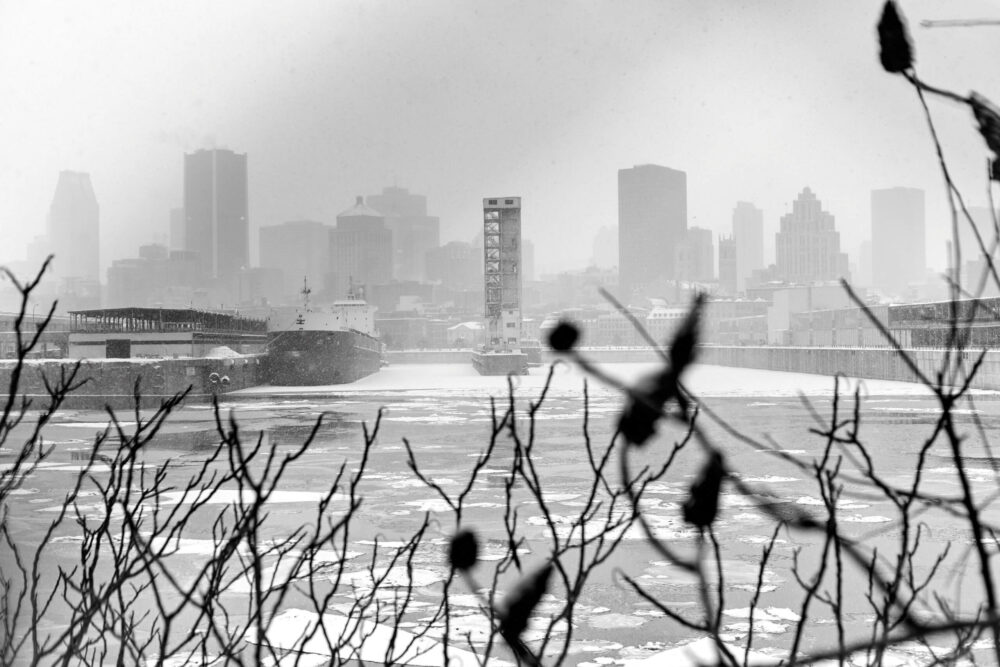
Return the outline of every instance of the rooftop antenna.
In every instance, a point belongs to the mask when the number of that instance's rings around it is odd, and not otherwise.
[[[308,286],[307,281],[307,277],[304,276],[303,281],[303,287],[301,293],[303,296],[304,308],[308,313],[309,309],[309,296],[312,290]]]

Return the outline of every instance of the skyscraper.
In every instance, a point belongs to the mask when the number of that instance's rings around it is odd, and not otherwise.
[[[787,282],[798,283],[824,282],[848,277],[847,256],[840,251],[840,237],[835,228],[834,216],[822,209],[822,204],[809,187],[805,187],[793,204],[793,210],[781,218],[779,231],[776,235],[776,267],[778,275]]]
[[[609,269],[618,266],[619,258],[619,251],[618,247],[619,237],[617,226],[602,226],[596,233],[593,244],[593,252],[591,260],[591,264],[601,269]]]
[[[712,282],[715,276],[713,235],[710,230],[698,227],[692,227],[687,230],[683,240],[675,246],[675,260],[678,280],[698,282]]]
[[[205,277],[220,278],[228,281],[237,279],[240,269],[249,266],[249,238],[247,156],[223,149],[207,149],[184,155],[184,181],[185,249],[198,253],[198,264]]]
[[[259,231],[260,247],[260,267],[282,271],[285,297],[297,296],[303,288],[303,281],[307,281],[308,286],[314,293],[319,291],[324,285],[331,269],[330,254],[330,239],[331,227],[320,222],[304,220],[288,222],[278,225],[261,227]],[[332,298],[342,298],[343,294],[331,294]]]
[[[737,275],[738,258],[736,241],[731,237],[728,238],[719,236],[719,279],[720,287],[723,293],[731,296],[736,294],[737,289]]]
[[[183,208],[171,208],[169,212],[169,250],[174,251],[185,251],[187,247],[185,240],[186,223]]]
[[[426,260],[426,253],[440,245],[439,218],[427,215],[427,204],[425,196],[411,193],[405,188],[393,187],[384,187],[381,194],[366,197],[367,204],[384,216],[385,226],[391,231],[393,240],[393,275],[398,280],[409,280],[422,281],[427,279]]]
[[[733,240],[736,246],[736,290],[740,292],[744,291],[747,278],[752,276],[754,271],[764,269],[763,212],[751,203],[738,201],[733,211]]]
[[[63,171],[59,175],[57,185],[48,216],[48,232],[50,249],[55,256],[52,267],[53,275],[62,280],[85,281],[98,281],[100,276],[99,261],[99,208],[91,182],[89,174],[81,172]]]
[[[872,282],[875,287],[896,292],[903,290],[910,283],[923,281],[926,268],[925,231],[925,206],[923,190],[903,187],[888,188],[871,192],[871,224]],[[978,253],[978,246],[963,247],[964,254],[974,250]]]
[[[343,298],[352,286],[366,286],[389,283],[392,279],[392,234],[385,224],[385,220],[381,213],[366,205],[362,196],[358,196],[354,206],[338,215],[336,228],[330,231],[330,253],[333,281],[328,281],[327,287],[337,298]]]
[[[618,170],[619,236],[619,277],[621,296],[626,301],[631,299],[633,291],[676,278],[675,247],[684,241],[687,229],[686,172],[649,164]]]

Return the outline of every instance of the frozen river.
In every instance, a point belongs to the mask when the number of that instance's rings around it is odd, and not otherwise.
[[[232,409],[245,434],[264,434],[266,444],[280,447],[300,442],[321,412],[327,416],[315,442],[291,470],[274,502],[273,520],[292,528],[309,512],[342,463],[357,464],[363,422],[371,422],[383,407],[382,426],[362,491],[364,501],[352,537],[352,568],[368,566],[373,541],[396,543],[407,539],[426,512],[433,516],[429,546],[418,554],[412,579],[417,602],[436,602],[446,570],[441,549],[455,526],[444,503],[408,470],[402,438],[411,442],[422,470],[447,490],[465,480],[489,436],[489,396],[506,401],[507,378],[480,377],[466,365],[413,365],[391,367],[351,385],[322,388],[256,388],[228,396],[224,408]],[[699,593],[692,579],[656,555],[634,529],[613,557],[600,567],[584,591],[575,619],[571,664],[605,664],[642,657],[698,635],[670,620],[623,586],[617,572],[628,574],[679,612],[696,607]],[[803,403],[808,400],[823,417],[830,413],[832,378],[698,365],[685,380],[701,402],[743,434],[763,440],[797,460],[809,462],[821,453],[824,441],[808,431],[818,425]],[[558,520],[569,520],[581,507],[581,494],[590,474],[583,455],[583,376],[575,369],[559,365],[547,400],[538,414],[534,461],[551,497],[550,508]],[[869,443],[876,466],[891,483],[907,484],[917,450],[931,431],[936,411],[929,392],[915,384],[864,380],[862,439]],[[726,487],[717,531],[724,544],[723,562],[728,592],[723,621],[732,640],[738,644],[747,632],[745,612],[757,578],[757,558],[774,524],[753,504]],[[63,412],[46,433],[57,449],[49,461],[26,482],[17,500],[21,535],[39,529],[75,468],[72,457],[107,420],[98,412]],[[706,419],[708,433],[727,454],[729,466],[775,505],[811,509],[821,504],[815,481],[774,454],[751,449]],[[785,649],[802,593],[790,570],[796,547],[808,563],[810,545],[782,532],[765,576],[755,647]],[[658,535],[682,546],[693,541],[694,533],[681,521],[678,508],[704,458],[695,448],[684,451],[665,478],[650,489],[646,512]],[[167,424],[152,458],[196,462],[216,437],[211,411],[202,405],[180,409]],[[503,439],[474,494],[464,524],[475,528],[487,545],[487,558],[502,535],[496,512],[502,507],[504,467],[510,464]],[[847,492],[839,515],[845,532],[867,545],[890,544],[897,531],[891,504],[871,497],[853,497]],[[954,544],[941,593],[968,597],[963,569],[971,539],[955,521],[928,512],[927,554]],[[590,380],[589,434],[596,446],[609,442],[623,400],[617,391]],[[975,405],[958,410],[959,427],[973,436],[972,416],[979,416],[987,435],[995,437],[1000,425],[1000,404],[993,393],[978,393]],[[537,505],[525,497],[517,509],[528,540],[529,563],[545,558],[545,522]],[[932,448],[925,490],[955,494],[960,487],[944,444]],[[966,464],[975,485],[996,488],[996,472],[974,440]],[[454,596],[465,626],[482,634],[486,626],[469,591],[460,582]],[[530,376],[513,379],[519,408],[538,396],[547,371],[534,368]],[[680,433],[668,427],[644,451],[642,463],[657,464]],[[629,383],[654,367],[644,364],[609,364],[605,371]],[[862,632],[871,619],[871,611],[858,603],[847,609],[848,632]],[[821,612],[806,645],[827,646],[831,631]],[[206,534],[187,536],[186,550],[196,560],[201,540],[210,545]],[[70,546],[57,556],[64,564],[73,562]],[[408,623],[419,627],[419,612]]]

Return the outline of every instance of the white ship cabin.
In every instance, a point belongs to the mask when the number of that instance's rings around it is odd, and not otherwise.
[[[272,310],[268,319],[268,331],[276,331],[300,330],[305,331],[326,331],[353,330],[377,337],[374,316],[376,308],[362,300],[350,299],[335,302],[331,305],[308,308],[298,307],[276,308]]]

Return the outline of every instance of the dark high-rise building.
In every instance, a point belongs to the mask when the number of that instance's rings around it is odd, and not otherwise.
[[[872,282],[875,287],[896,292],[903,290],[908,284],[923,281],[926,268],[925,233],[925,202],[923,190],[903,187],[888,188],[871,192],[872,268]],[[963,248],[963,253],[973,253],[965,256],[971,259],[978,254],[978,244]]]
[[[355,206],[337,215],[337,227],[330,231],[330,256],[332,265],[331,280],[327,281],[327,291],[342,299],[352,286],[366,286],[389,283],[392,279],[392,232],[386,227],[384,216],[365,204],[362,196],[358,196]]]
[[[259,231],[260,245],[260,268],[273,269],[281,271],[286,292],[285,297],[294,297],[303,289],[305,280],[312,292],[318,292],[324,285],[331,270],[330,253],[330,235],[332,228],[320,222],[302,220],[289,222],[279,225],[261,227]],[[342,298],[343,294],[329,294],[334,299]]]
[[[618,171],[619,235],[619,269],[621,296],[628,301],[635,290],[667,280],[672,280],[676,277],[675,247],[685,240],[687,228],[686,172],[655,165],[641,165],[628,169]]]
[[[736,245],[736,291],[740,292],[744,291],[747,279],[751,277],[755,271],[761,270],[765,267],[764,262],[763,212],[751,203],[738,201],[733,211],[732,221],[733,233],[732,238]]]
[[[100,276],[99,261],[99,239],[100,235],[99,208],[91,182],[89,174],[81,172],[63,171],[59,175],[57,185],[48,216],[48,228],[49,246],[55,256],[52,267],[53,275],[60,280],[83,281],[98,281]]]
[[[427,279],[427,270],[425,262],[427,252],[440,246],[439,218],[427,215],[426,196],[410,193],[406,188],[392,187],[384,187],[381,194],[366,197],[367,204],[384,216],[385,226],[392,232],[393,254],[393,275],[398,280],[422,281]]]
[[[822,208],[822,203],[807,186],[793,203],[793,210],[781,218],[779,231],[776,235],[776,267],[778,275],[787,282],[801,283],[824,282],[848,277],[847,256],[840,251],[840,235],[836,230],[834,216]]]
[[[228,282],[237,280],[241,269],[249,266],[249,238],[247,156],[222,149],[210,149],[184,155],[184,183],[185,249],[198,253],[198,264],[204,276],[223,279]]]

